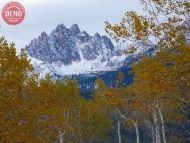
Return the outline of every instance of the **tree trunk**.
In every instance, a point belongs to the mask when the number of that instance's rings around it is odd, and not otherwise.
[[[155,137],[156,143],[161,143],[160,133],[160,129],[159,124],[158,115],[154,109],[153,115],[155,130]]]
[[[120,122],[118,118],[118,125],[117,123],[118,131],[117,129],[118,137],[118,143],[121,143],[121,137],[120,126]]]
[[[159,108],[159,115],[161,120],[161,124],[162,132],[163,142],[166,143],[166,140],[165,129],[163,116],[161,110]]]
[[[60,130],[59,132],[59,143],[64,143],[64,132],[63,134]]]
[[[134,124],[136,132],[136,142],[139,143],[140,143],[139,134],[138,123],[136,122],[134,122]]]
[[[151,128],[152,134],[152,143],[156,143],[156,138],[155,133],[154,126],[153,124]]]

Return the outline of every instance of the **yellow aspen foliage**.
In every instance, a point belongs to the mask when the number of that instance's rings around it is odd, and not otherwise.
[[[22,51],[20,55],[16,55],[16,50],[14,44],[8,44],[6,40],[2,37],[1,39],[0,37],[0,129],[0,142],[12,143],[13,142],[26,142],[35,142],[34,138],[32,138],[32,135],[34,135],[33,128],[31,127],[32,123],[30,117],[27,115],[31,114],[30,108],[28,107],[30,104],[29,98],[25,91],[28,87],[30,85],[29,82],[32,81],[33,76],[28,76],[31,74],[32,70],[32,66],[27,59],[26,55]]]
[[[168,49],[173,48],[179,45],[185,41],[184,31],[189,30],[189,27],[185,27],[183,23],[188,22],[190,14],[190,3],[186,0],[174,0],[176,1],[170,0],[141,0],[142,5],[145,12],[145,15],[138,15],[138,13],[134,11],[127,11],[119,24],[110,24],[109,22],[105,22],[106,26],[105,29],[108,34],[114,39],[118,42],[121,40],[129,41],[127,42],[132,44],[126,49],[125,53],[128,54],[134,52],[138,48],[139,44],[143,45],[148,48],[148,47],[157,46],[161,49]]]

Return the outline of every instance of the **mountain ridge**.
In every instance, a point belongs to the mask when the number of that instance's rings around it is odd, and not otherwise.
[[[101,36],[98,32],[91,36],[85,31],[81,31],[77,24],[72,25],[70,28],[66,28],[63,24],[59,24],[48,36],[46,32],[42,32],[40,36],[32,40],[26,47],[26,51],[31,61],[35,68],[37,73],[41,74],[43,78],[43,76],[48,73],[55,73],[60,76],[71,75],[89,74],[110,71],[115,71],[123,66],[127,64],[127,61],[131,55],[128,56],[124,55],[122,49],[116,48],[113,44],[111,40],[106,36]]]

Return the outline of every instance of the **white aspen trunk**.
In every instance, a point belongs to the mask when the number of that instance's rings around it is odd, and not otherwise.
[[[117,124],[118,128],[118,131],[117,129],[118,135],[118,143],[121,143],[121,137],[120,126],[120,122],[118,118],[118,126]]]
[[[152,133],[152,143],[156,143],[156,139],[155,132],[153,124],[151,129]]]
[[[163,116],[161,110],[159,108],[159,114],[161,122],[162,133],[163,141],[164,143],[168,143],[166,141],[166,138],[165,129]]]
[[[159,124],[158,126],[158,143],[161,143],[161,137],[160,133]]]
[[[64,135],[60,130],[59,133],[59,143],[64,143]]]
[[[146,121],[146,123],[151,132],[152,142],[152,143],[156,143],[155,140],[155,135],[154,124],[150,121]]]
[[[136,142],[139,143],[140,143],[139,133],[138,124],[136,121],[134,124],[136,132]]]
[[[159,124],[158,119],[158,115],[154,110],[153,116],[155,128],[155,136],[156,140],[155,138],[156,142],[155,140],[156,143],[161,143],[160,134]]]

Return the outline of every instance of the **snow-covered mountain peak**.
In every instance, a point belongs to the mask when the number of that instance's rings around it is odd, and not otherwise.
[[[77,24],[73,24],[70,28],[71,29],[69,29],[71,33],[75,34],[79,34],[81,32],[79,26]]]
[[[44,32],[41,33],[39,37],[32,40],[26,47],[26,51],[31,60],[31,61],[35,68],[37,73],[40,73],[42,76],[48,73],[55,75],[62,76],[67,75],[90,74],[94,73],[110,71],[114,71],[120,68],[125,65],[129,60],[130,55],[127,56],[122,54],[121,49],[115,47],[110,39],[106,36],[102,36],[98,33],[96,33],[92,36],[85,31],[81,31],[78,25],[76,23],[69,28],[62,24],[59,24],[49,35]]]

